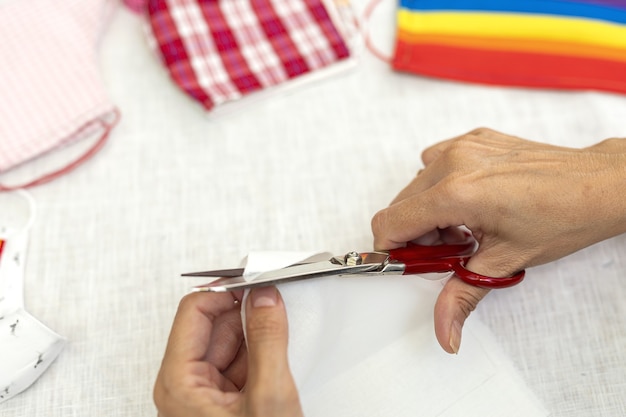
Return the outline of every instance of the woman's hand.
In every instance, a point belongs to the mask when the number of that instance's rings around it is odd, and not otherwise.
[[[388,207],[375,215],[372,221],[375,248],[381,250],[396,248],[418,238],[422,244],[449,239],[456,226],[464,226],[470,229],[479,244],[478,250],[468,263],[467,268],[480,274],[497,277],[509,276],[522,269],[555,260],[604,239],[626,232],[626,201],[622,190],[626,190],[626,139],[611,139],[585,149],[573,149],[532,142],[486,129],[478,129],[467,134],[439,143],[424,151],[422,157],[425,167]],[[441,292],[435,308],[435,329],[440,345],[448,352],[458,352],[462,326],[466,318],[488,291],[472,286],[454,278],[449,281]]]
[[[154,398],[160,417],[213,417],[256,416],[297,417],[302,415],[298,394],[288,365],[287,354],[288,327],[285,308],[278,290],[274,287],[252,289],[246,303],[246,318],[247,350],[244,340],[239,304],[241,293],[196,293],[188,295],[182,300],[173,324],[166,351],[154,390]]]

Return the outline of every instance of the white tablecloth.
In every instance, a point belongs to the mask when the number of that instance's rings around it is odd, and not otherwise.
[[[151,392],[177,303],[195,281],[178,277],[181,272],[234,266],[251,250],[326,250],[336,253],[371,248],[370,218],[389,202],[420,167],[420,152],[428,145],[483,125],[519,136],[564,146],[583,147],[612,136],[626,136],[626,97],[596,92],[535,91],[462,84],[393,73],[386,64],[365,53],[356,71],[261,102],[225,118],[209,121],[198,106],[174,87],[147,47],[138,18],[125,10],[118,10],[100,48],[103,76],[113,101],[120,107],[122,119],[105,148],[90,163],[53,183],[31,190],[40,211],[30,237],[25,281],[26,309],[69,341],[66,348],[35,386],[0,406],[1,416],[154,416]],[[526,382],[555,416],[617,416],[626,414],[626,236],[619,236],[547,265],[530,269],[523,285],[491,293],[473,314],[489,327]],[[391,49],[393,28],[391,5],[384,5],[374,20],[372,30],[381,48]],[[362,11],[365,0],[355,2]]]

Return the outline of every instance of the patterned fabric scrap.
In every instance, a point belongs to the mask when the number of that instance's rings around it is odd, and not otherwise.
[[[492,84],[571,89],[593,89],[626,93],[626,0],[401,0],[397,16],[398,27],[395,53],[392,62],[393,69],[429,76]]]
[[[350,40],[356,33],[356,23],[350,19],[349,4],[337,5],[331,0],[150,0],[147,5],[148,27],[155,48],[166,66],[173,81],[207,110],[215,110],[216,106],[236,101],[252,93],[282,85],[348,60],[352,56]]]

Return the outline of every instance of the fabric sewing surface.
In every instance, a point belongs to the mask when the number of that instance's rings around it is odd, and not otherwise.
[[[25,279],[25,302],[31,314],[69,340],[58,359],[31,388],[0,406],[1,416],[155,416],[151,392],[178,301],[198,280],[179,278],[181,272],[232,267],[248,252],[260,250],[343,252],[371,248],[370,220],[420,169],[419,154],[426,146],[482,125],[558,145],[583,147],[612,136],[625,136],[626,97],[602,93],[515,89],[462,84],[393,73],[387,65],[366,54],[353,72],[269,99],[222,119],[207,120],[202,110],[172,84],[147,47],[137,15],[121,9],[116,12],[101,46],[100,62],[105,85],[123,117],[106,147],[88,164],[57,182],[33,189],[40,217],[31,232]],[[626,414],[626,335],[625,236],[620,236],[545,266],[530,269],[523,285],[489,294],[472,317],[458,358],[440,355],[437,360],[457,361],[476,351],[481,335],[492,336],[526,383],[553,416],[617,416]],[[374,383],[383,383],[409,405],[406,412],[425,409],[409,402],[413,394],[411,383],[422,386],[425,375],[396,374],[399,368],[376,369],[383,359],[407,353],[407,345],[436,347],[426,305],[413,279],[392,281],[379,291],[380,300],[402,293],[397,313],[413,309],[426,323],[379,348],[352,368],[354,379],[338,374],[332,383],[355,388],[342,398],[353,403],[375,398]],[[359,283],[346,281],[340,284],[308,282],[321,292],[305,301],[323,303],[322,288],[341,309],[359,306]],[[394,29],[392,5],[383,4],[372,22],[373,39],[391,51]],[[366,340],[386,321],[398,318],[381,308],[378,321],[366,321],[352,332]],[[489,406],[449,411],[447,415],[491,415]],[[331,416],[349,408],[337,398],[323,410]],[[284,285],[286,297],[302,283]],[[314,395],[331,395],[333,384]],[[360,376],[374,374],[382,380],[372,382]],[[367,1],[359,0],[355,6],[361,12]],[[313,396],[304,386],[303,400]],[[415,291],[415,304],[405,295]]]

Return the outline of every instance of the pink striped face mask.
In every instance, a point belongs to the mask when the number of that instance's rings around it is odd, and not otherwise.
[[[24,1],[13,1],[0,5],[0,88],[2,99],[0,103],[0,191],[30,186],[46,182],[73,168],[90,157],[102,146],[118,117],[117,111],[110,101],[104,89],[97,65],[96,45],[110,13],[111,0],[67,0],[59,3],[46,0]],[[87,150],[81,150],[80,156],[63,157],[56,152],[61,148],[81,141],[92,141]],[[34,174],[44,163],[42,156],[52,154],[54,150],[54,168]],[[7,180],[7,176],[14,178],[14,172],[19,166],[25,175],[20,174],[15,181]]]
[[[155,49],[165,65],[173,81],[187,94],[213,114],[233,107],[244,97],[260,96],[262,92],[275,91],[280,88],[293,86],[325,76],[354,64],[353,44],[357,33],[357,24],[347,0],[150,0],[145,2],[144,10],[147,15],[148,31]]]

